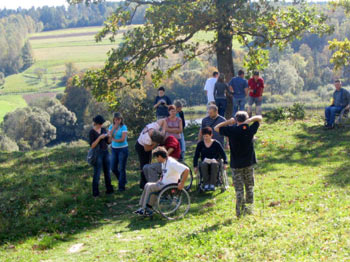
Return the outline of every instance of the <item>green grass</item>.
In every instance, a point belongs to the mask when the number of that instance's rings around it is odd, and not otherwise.
[[[24,107],[26,106],[26,102],[25,101],[22,97],[21,95],[3,95],[5,96],[0,96],[0,122],[2,122],[3,118],[6,114],[7,113],[12,111],[20,107]]]
[[[130,213],[136,208],[139,197],[137,162],[131,142],[127,176],[129,181],[126,192],[94,199],[90,196],[92,171],[85,161],[87,145],[64,146],[25,153],[0,153],[0,253],[1,261],[260,261],[350,261],[350,222],[349,218],[350,204],[349,150],[350,130],[346,127],[325,132],[321,126],[321,117],[316,116],[311,119],[295,122],[287,121],[262,125],[257,135],[256,149],[259,162],[256,172],[255,201],[255,214],[236,220],[234,212],[235,193],[231,187],[225,194],[218,191],[211,194],[201,195],[191,192],[192,207],[188,215],[182,220],[170,222],[156,216],[151,220],[136,217]],[[85,244],[79,253],[71,254],[67,250],[76,243]],[[194,139],[197,131],[195,126],[186,131],[188,138]],[[194,147],[192,146],[187,154],[187,163],[191,163]]]

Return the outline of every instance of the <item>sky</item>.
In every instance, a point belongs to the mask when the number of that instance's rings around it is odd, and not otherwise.
[[[55,6],[68,5],[66,0],[0,0],[0,9],[6,8],[7,9],[16,9],[19,7],[27,9],[32,7],[32,6],[36,7],[40,7],[45,5],[50,6]],[[316,1],[325,1],[323,0],[313,0]]]

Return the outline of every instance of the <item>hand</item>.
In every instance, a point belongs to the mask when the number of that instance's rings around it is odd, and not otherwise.
[[[183,190],[184,186],[184,185],[181,181],[178,185],[178,190]]]
[[[107,136],[106,132],[105,134],[101,134],[99,137],[100,140],[106,138]]]
[[[227,170],[227,164],[224,164],[224,170]]]
[[[195,166],[194,171],[195,174],[198,173],[198,167],[196,167]]]
[[[232,118],[228,120],[229,125],[231,125],[235,124],[235,120],[236,119]]]
[[[259,98],[258,96],[258,101],[262,101],[263,97],[261,95]]]

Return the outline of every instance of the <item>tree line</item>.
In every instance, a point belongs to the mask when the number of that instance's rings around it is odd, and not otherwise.
[[[36,32],[41,30],[41,26],[37,23],[29,16],[17,14],[14,14],[0,19],[0,85],[4,81],[1,81],[4,77],[9,75],[18,73],[30,67],[34,62],[33,54],[31,46],[27,38],[28,34],[31,33]]]
[[[121,3],[109,2],[102,2],[90,5],[81,4],[71,5],[66,8],[65,6],[51,7],[47,6],[35,8],[25,9],[19,8],[16,10],[4,9],[0,10],[0,18],[7,17],[14,14],[31,17],[36,22],[42,24],[42,29],[45,31],[69,28],[92,26],[101,26],[104,22]],[[145,7],[139,9],[133,18],[131,24],[144,24],[144,19]]]

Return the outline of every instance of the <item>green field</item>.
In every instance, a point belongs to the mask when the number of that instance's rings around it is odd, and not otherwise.
[[[5,262],[20,261],[144,261],[160,262],[167,261],[258,261],[350,261],[350,195],[349,156],[350,130],[346,128],[324,131],[320,115],[303,121],[285,121],[269,124],[263,123],[257,135],[256,148],[259,164],[256,170],[255,203],[255,215],[235,219],[234,206],[235,196],[233,188],[224,193],[218,191],[201,195],[191,191],[192,207],[185,219],[172,222],[166,221],[157,215],[152,220],[139,218],[131,213],[136,209],[140,193],[138,186],[137,160],[133,149],[134,141],[130,141],[130,154],[127,175],[129,181],[126,192],[102,197],[95,200],[90,196],[92,171],[85,161],[87,146],[82,143],[30,152],[0,153],[0,260]],[[198,130],[195,126],[186,130],[186,138],[193,141]],[[68,249],[77,244],[82,244],[82,249],[76,253],[70,253]],[[185,161],[190,165],[194,149],[191,145]],[[113,182],[116,187],[116,180],[113,176]]]
[[[6,114],[7,113],[12,111],[16,109],[17,108],[24,107],[26,106],[26,102],[21,95],[2,95],[4,96],[0,96],[0,123],[2,122],[3,118]]]

